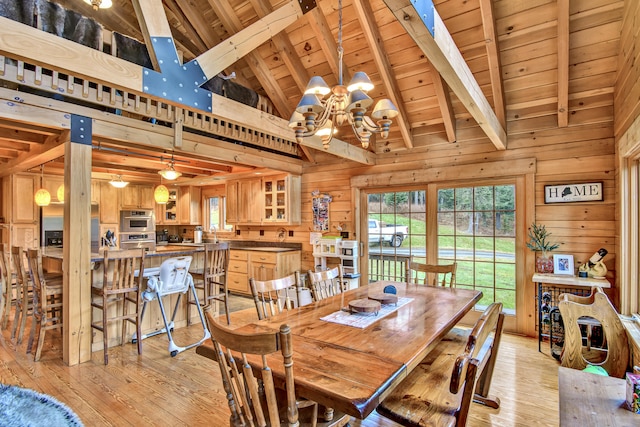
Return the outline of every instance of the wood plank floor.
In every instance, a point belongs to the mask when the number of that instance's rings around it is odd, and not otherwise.
[[[22,345],[17,346],[10,340],[10,326],[0,334],[0,382],[28,388],[54,396],[74,410],[86,426],[137,426],[143,424],[150,426],[227,426],[229,413],[217,366],[210,360],[196,354],[194,349],[187,350],[173,358],[169,356],[166,334],[144,339],[142,356],[138,356],[135,345],[129,343],[109,350],[109,365],[104,366],[102,352],[95,352],[91,361],[74,367],[68,367],[63,364],[60,336],[58,332],[48,332],[40,362],[33,362],[32,355],[25,354],[29,322]],[[496,410],[472,404],[468,426],[558,426],[558,411],[557,362],[546,354],[538,353],[536,339],[503,334],[491,390],[501,401],[501,408]],[[202,336],[202,329],[195,325],[175,331],[174,338],[178,345],[190,344]],[[384,421],[374,415],[365,421],[351,422],[352,426],[385,426]],[[238,299],[233,306],[239,308],[245,306],[246,302]]]

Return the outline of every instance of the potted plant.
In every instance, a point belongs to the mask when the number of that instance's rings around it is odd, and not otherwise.
[[[536,258],[536,271],[539,273],[553,273],[554,269],[553,261],[550,256],[549,252],[553,251],[559,247],[559,244],[551,243],[548,239],[551,234],[546,229],[544,225],[538,225],[533,223],[529,229],[529,242],[526,243],[528,248],[533,251],[542,253]]]

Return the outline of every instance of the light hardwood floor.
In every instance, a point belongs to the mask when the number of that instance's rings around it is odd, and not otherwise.
[[[164,334],[143,340],[143,355],[138,356],[135,345],[129,343],[109,350],[109,365],[104,366],[102,352],[95,352],[91,361],[74,367],[68,367],[63,364],[60,336],[58,332],[48,332],[40,362],[33,362],[32,355],[25,355],[28,327],[23,343],[17,347],[10,340],[10,327],[0,333],[0,382],[28,388],[52,395],[72,408],[87,426],[185,426],[228,426],[229,412],[217,365],[210,360],[198,355],[191,349],[171,358],[167,349],[168,341]],[[501,401],[501,408],[496,410],[472,404],[468,426],[558,426],[558,395],[557,378],[558,364],[552,357],[537,351],[537,339],[503,334],[491,390]],[[175,331],[174,337],[177,345],[190,343],[201,337],[202,329],[197,324]],[[375,415],[362,422],[351,422],[352,426],[384,426]],[[244,307],[246,301],[236,301],[232,307]]]

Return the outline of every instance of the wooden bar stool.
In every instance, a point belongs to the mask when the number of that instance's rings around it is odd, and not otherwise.
[[[130,249],[132,250],[104,251],[102,284],[92,284],[92,307],[101,310],[101,317],[97,320],[92,322],[91,327],[103,332],[104,364],[108,364],[108,346],[109,322],[122,321],[122,327],[120,339],[120,343],[124,345],[127,328],[127,322],[134,324],[136,329],[135,337],[141,337],[140,307],[141,303],[141,283],[144,272],[144,261],[145,253],[144,249]],[[142,354],[142,339],[136,339],[138,354]],[[128,310],[133,306],[133,311]],[[115,312],[114,316],[109,314]]]
[[[15,274],[12,273],[9,259],[8,246],[0,242],[0,282],[1,286],[0,305],[0,329],[6,328],[10,314],[11,307],[16,305],[17,288]]]
[[[27,274],[25,269],[23,252],[22,247],[16,246],[12,246],[11,250],[11,254],[16,275],[17,292],[16,297],[16,307],[15,311],[11,337],[13,339],[15,338],[17,344],[21,344],[27,318],[33,314],[33,287],[30,278]]]
[[[63,323],[62,315],[63,295],[62,280],[53,278],[46,280],[43,271],[41,254],[39,249],[28,249],[27,256],[31,277],[33,281],[34,301],[33,319],[29,338],[27,346],[27,354],[31,351],[34,340],[34,337],[37,341],[37,346],[34,355],[34,361],[38,361],[40,358],[46,331],[49,330],[59,329],[62,333]]]
[[[228,325],[230,323],[228,301],[227,274],[229,262],[229,243],[225,242],[223,243],[208,243],[204,244],[205,250],[203,270],[191,270],[190,272],[193,278],[196,292],[202,291],[203,295],[202,299],[194,300],[190,294],[188,294],[187,315],[187,324],[191,325],[191,306],[198,303],[202,306],[208,306],[211,301],[223,303]]]

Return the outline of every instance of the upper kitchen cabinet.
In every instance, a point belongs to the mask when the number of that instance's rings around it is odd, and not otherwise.
[[[168,186],[169,197],[166,204],[158,204],[156,208],[156,218],[157,224],[178,224],[178,208],[179,192],[179,188],[175,186]]]
[[[126,209],[154,209],[154,199],[153,197],[154,187],[150,185],[130,185],[122,189],[120,194],[121,208]]]
[[[261,179],[247,179],[243,180],[231,181],[227,183],[227,223],[231,224],[254,225],[262,223],[262,184]]]
[[[118,192],[121,190],[114,187],[107,182],[100,182],[99,201],[99,215],[101,224],[118,224],[120,220],[119,215]]]
[[[227,222],[231,224],[249,225],[266,224],[298,225],[301,221],[300,177],[285,174],[259,179],[250,179],[227,182]]]
[[[38,220],[38,206],[35,204],[34,197],[36,191],[39,187],[39,177],[35,177],[31,175],[12,175],[12,215],[11,222],[15,223],[32,224],[36,224]]]
[[[298,225],[301,223],[301,207],[300,190],[301,180],[300,176],[283,175],[274,177],[264,178],[262,188],[263,192],[264,210],[264,215],[263,219],[264,223],[272,223]]]
[[[190,187],[180,187],[179,191],[178,214],[178,219],[180,224],[191,225],[202,225],[201,218],[201,200],[202,192],[200,187],[188,186]]]

